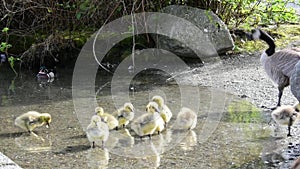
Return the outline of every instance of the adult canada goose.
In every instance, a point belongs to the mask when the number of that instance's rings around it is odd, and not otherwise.
[[[292,94],[295,96],[299,103],[300,101],[300,62],[298,62],[295,66],[295,68],[290,80],[291,90]],[[299,112],[300,108],[300,106],[298,103],[297,105],[297,109]]]
[[[296,51],[298,50],[292,49],[286,49],[275,52],[275,50],[276,46],[272,37],[265,32],[259,29],[254,29],[253,31],[252,29],[252,34],[250,35],[250,39],[254,40],[258,40],[259,39],[265,41],[269,46],[269,48],[263,52],[260,58],[260,60],[263,66],[265,71],[267,74],[277,86],[278,88],[279,93],[278,94],[278,98],[277,107],[281,105],[281,99],[283,92],[284,88],[288,86],[290,83],[290,78],[292,75],[294,71],[295,65],[299,62],[300,58],[300,53]]]
[[[288,132],[287,136],[291,136],[290,131],[291,126],[297,121],[299,120],[300,116],[300,115],[297,111],[298,104],[293,106],[287,105],[283,105],[279,107],[276,108],[271,114],[272,117],[275,122],[280,125],[287,125],[288,127]]]
[[[16,125],[21,128],[29,132],[29,133],[34,135],[37,136],[34,132],[33,134],[33,130],[37,127],[43,126],[45,124],[47,128],[49,127],[52,119],[51,120],[51,115],[47,113],[41,113],[34,111],[28,111],[28,112],[21,115],[15,119],[15,125]]]

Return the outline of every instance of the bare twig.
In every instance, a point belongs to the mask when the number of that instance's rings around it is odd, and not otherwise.
[[[97,58],[95,50],[95,46],[96,40],[98,38],[94,38],[93,45],[93,54],[96,61],[100,67],[101,67],[106,71],[110,73],[112,73],[111,71],[106,68],[101,64]],[[106,24],[112,15],[119,5],[120,3],[120,1],[119,1],[113,10],[110,14],[108,18],[107,18],[103,24],[104,25]],[[95,37],[97,37],[103,28],[103,25],[98,31]]]

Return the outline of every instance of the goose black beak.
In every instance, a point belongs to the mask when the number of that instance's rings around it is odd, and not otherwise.
[[[50,126],[51,125],[47,122],[46,124],[46,128],[49,128]]]
[[[251,41],[254,40],[252,34],[247,32],[245,32],[245,35],[247,39]]]

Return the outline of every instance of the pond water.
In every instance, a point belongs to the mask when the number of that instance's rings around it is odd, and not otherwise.
[[[168,75],[158,71],[146,71],[139,74],[132,80],[129,88],[129,98],[139,112],[143,112],[146,104],[153,95],[159,94],[166,98],[166,103],[173,112],[173,117],[167,130],[159,135],[154,135],[152,139],[146,138],[141,139],[136,137],[132,131],[123,129],[111,131],[104,149],[99,148],[91,149],[90,144],[83,130],[82,125],[77,118],[79,112],[75,112],[72,97],[72,70],[58,70],[60,76],[51,83],[40,84],[36,81],[34,73],[23,74],[16,78],[11,74],[1,71],[0,80],[1,84],[0,117],[0,151],[10,158],[23,168],[270,168],[277,165],[265,162],[266,155],[272,155],[273,148],[267,148],[274,143],[273,129],[267,124],[268,120],[259,109],[247,102],[225,91],[201,86],[178,85],[175,81],[166,82]],[[41,127],[34,130],[43,140],[30,135],[14,125],[14,119],[21,114],[31,110],[50,113],[53,119],[49,129]],[[112,77],[102,72],[98,72],[95,86],[96,98],[99,105],[104,107],[106,112],[112,112],[116,110],[111,93],[110,81]],[[199,106],[197,127],[190,131],[179,132],[172,130],[172,125],[183,102],[195,109]],[[199,98],[195,106],[193,98]],[[284,161],[279,158],[278,163]],[[186,95],[191,97],[180,97]],[[123,90],[118,92],[122,94]]]

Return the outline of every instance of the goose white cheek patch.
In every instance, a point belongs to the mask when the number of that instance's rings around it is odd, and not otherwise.
[[[253,32],[252,36],[254,40],[258,40],[261,34],[259,30],[256,29],[254,33]]]

